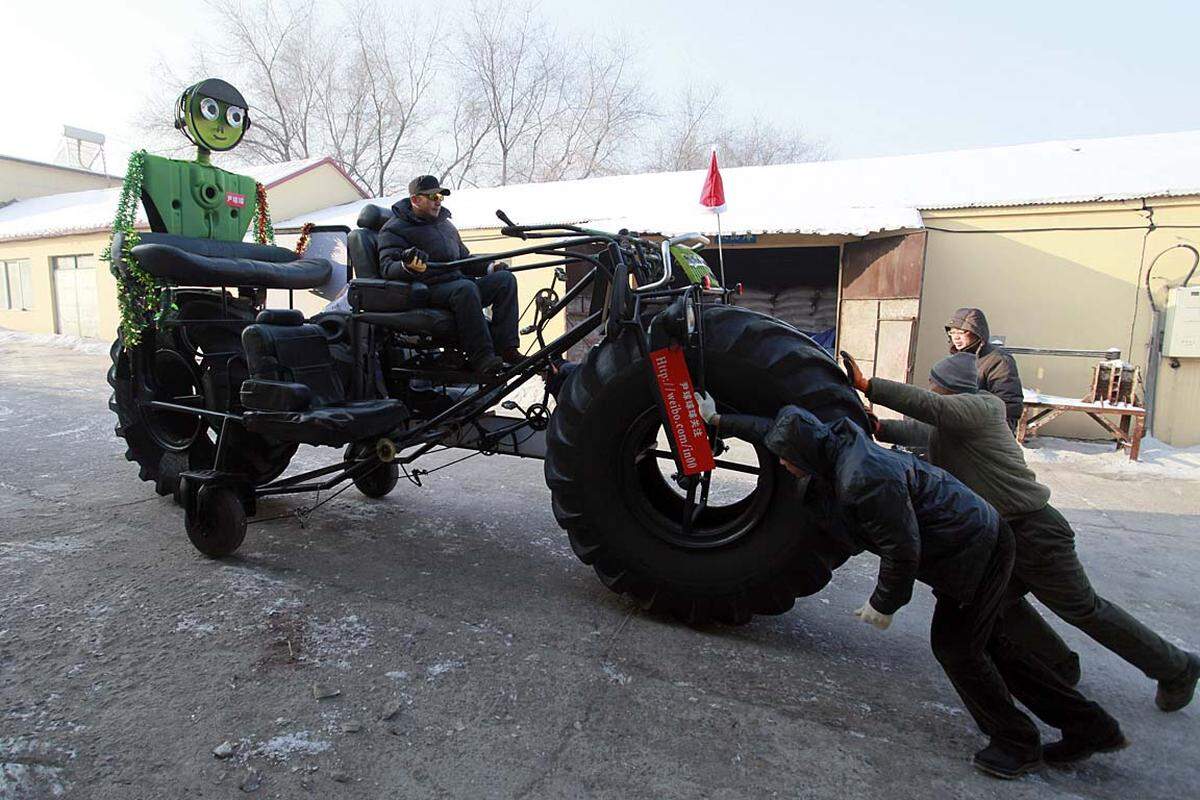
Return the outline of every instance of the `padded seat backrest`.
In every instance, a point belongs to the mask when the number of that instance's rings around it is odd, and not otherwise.
[[[344,402],[347,398],[345,387],[337,372],[322,328],[312,324],[258,324],[247,326],[241,334],[251,379],[305,384],[311,389],[313,406],[321,406]]]
[[[357,220],[357,228],[348,234],[347,249],[354,276],[362,278],[381,278],[378,255],[378,232],[393,215],[390,209],[368,204],[361,211]]]

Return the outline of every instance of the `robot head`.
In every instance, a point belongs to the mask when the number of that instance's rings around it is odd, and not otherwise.
[[[192,85],[182,93],[176,105],[175,127],[183,132],[196,146],[211,151],[228,151],[239,144],[250,125],[247,103],[239,91],[230,84],[220,79],[211,78]]]

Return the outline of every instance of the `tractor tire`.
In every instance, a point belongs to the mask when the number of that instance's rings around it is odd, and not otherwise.
[[[237,550],[243,542],[246,531],[246,514],[241,500],[233,489],[223,486],[205,486],[200,488],[195,503],[195,508],[185,512],[185,524],[188,537],[198,551],[211,558],[220,558],[231,554]]]
[[[212,468],[216,449],[207,424],[202,420],[168,412],[148,412],[137,402],[130,354],[118,337],[110,349],[111,364],[107,378],[112,391],[108,406],[117,416],[116,435],[126,441],[125,459],[139,464],[139,479],[153,483],[157,494],[174,496],[178,503],[179,476],[183,471]],[[238,428],[231,431],[232,439],[227,445],[228,471],[245,473],[256,486],[267,483],[279,476],[286,468],[297,448],[295,444],[277,443]],[[155,341],[157,366],[162,366],[168,381],[177,384],[175,388],[186,393],[203,394],[202,381],[198,366],[178,351],[176,343],[159,332]]]
[[[729,505],[704,508],[687,533],[682,526],[684,499],[662,472],[657,455],[648,458],[661,424],[650,372],[632,336],[625,335],[594,347],[564,385],[548,429],[545,473],[557,522],[567,531],[574,552],[613,591],[630,595],[651,611],[664,611],[695,625],[713,621],[740,624],[757,614],[780,614],[792,608],[796,597],[814,594],[827,584],[833,571],[857,549],[820,511],[820,498],[806,495],[808,486],[793,478],[765,448],[755,447],[760,469],[747,496]],[[718,401],[718,410],[772,417],[784,404],[798,404],[828,422],[847,417],[865,430],[868,422],[860,400],[833,358],[801,332],[768,316],[729,306],[710,306],[703,311],[706,388]]]

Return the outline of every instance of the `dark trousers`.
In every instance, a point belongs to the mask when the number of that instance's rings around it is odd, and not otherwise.
[[[1014,560],[1014,542],[1012,532],[1002,522],[999,538],[974,598],[967,604],[935,591],[936,602],[931,629],[931,646],[936,657],[980,729],[991,738],[992,743],[1021,758],[1033,761],[1041,756],[1040,735],[1033,721],[1013,704],[1014,697],[1046,723],[1074,737],[1090,739],[1109,736],[1118,724],[1096,703],[1089,701],[1058,677],[1042,661],[1005,638],[997,629]]]
[[[1039,511],[1008,519],[1016,540],[1016,561],[1002,628],[1006,637],[1032,652],[1050,666],[1075,659],[1075,655],[1023,596],[1030,592],[1051,611],[1155,680],[1169,680],[1180,676],[1187,667],[1187,653],[1165,640],[1118,606],[1096,594],[1076,553],[1074,533],[1067,520],[1052,506],[1048,505]]]
[[[518,329],[517,284],[515,276],[506,270],[500,270],[476,279],[463,278],[430,285],[429,306],[450,310],[454,314],[458,330],[459,343],[474,363],[493,353],[518,347],[519,342]],[[482,311],[485,306],[492,306],[492,317],[490,327]]]

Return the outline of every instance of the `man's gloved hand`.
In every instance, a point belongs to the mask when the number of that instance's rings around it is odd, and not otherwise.
[[[495,272],[507,271],[509,268],[507,263],[503,261],[494,261],[489,263],[487,270],[488,275]]]
[[[695,392],[694,396],[698,406],[699,414],[706,423],[710,425],[716,425],[719,420],[719,416],[716,409],[715,400],[706,393]]]
[[[840,354],[842,358],[844,368],[847,374],[853,387],[858,390],[865,393],[868,389],[868,380],[863,374],[855,359],[847,351],[841,351]]]
[[[861,607],[853,612],[855,616],[864,622],[872,625],[881,630],[886,630],[890,625],[892,621],[892,615],[879,613],[868,601]]]
[[[429,257],[425,251],[415,247],[411,247],[402,251],[400,255],[400,260],[407,270],[413,273],[422,273],[426,271]]]

